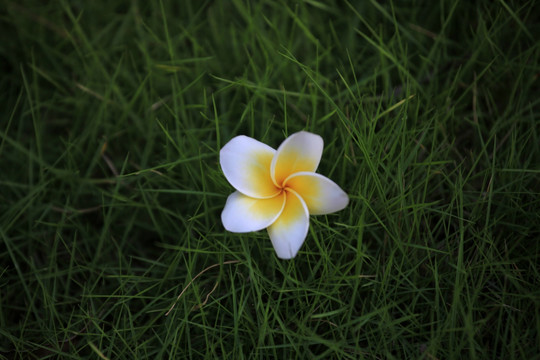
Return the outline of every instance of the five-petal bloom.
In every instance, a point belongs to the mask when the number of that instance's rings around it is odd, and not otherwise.
[[[349,200],[347,195],[339,186],[329,179],[315,172],[319,164],[323,149],[323,139],[318,135],[303,131],[291,135],[276,150],[254,139],[244,136],[238,136],[230,140],[220,151],[220,164],[226,178],[237,191],[229,196],[221,216],[224,227],[229,231],[241,233],[261,230],[267,228],[271,240],[278,257],[284,259],[290,259],[296,256],[307,235],[309,224],[309,214],[318,215],[331,213],[345,208]]]

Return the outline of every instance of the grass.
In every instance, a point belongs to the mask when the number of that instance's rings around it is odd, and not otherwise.
[[[328,2],[308,1],[52,2],[5,0],[0,11],[1,106],[0,131],[0,359],[318,358],[355,359],[540,359],[540,57],[538,5],[535,1],[399,1]],[[224,230],[219,216],[231,189],[219,168],[218,150],[235,135],[245,134],[275,147],[289,134],[304,129],[321,135],[326,143],[319,172],[336,181],[350,196],[348,208],[336,214],[312,217],[309,235],[297,258],[286,262],[276,257],[265,231],[238,235]]]

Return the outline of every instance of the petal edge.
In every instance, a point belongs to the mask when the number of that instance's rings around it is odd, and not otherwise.
[[[267,230],[274,248],[278,257],[282,259],[291,259],[295,257],[305,240],[309,227],[309,215],[307,207],[303,200],[293,191],[290,190],[286,192],[286,203],[282,212],[275,222],[270,225]]]
[[[220,162],[221,168],[226,178],[233,187],[237,190],[248,196],[261,199],[266,198],[270,198],[278,194],[280,189],[276,188],[272,181],[270,170],[272,160],[276,151],[269,146],[252,138],[241,135],[233,138],[220,150]]]
[[[286,188],[289,187],[296,191],[305,202],[311,215],[320,215],[332,213],[343,209],[348,205],[349,199],[348,195],[334,182],[328,178],[320,174],[309,172],[298,172],[288,177],[284,183]]]
[[[302,171],[308,171],[315,172],[320,162],[322,154],[324,143],[323,139],[319,135],[304,131],[293,134],[283,141],[277,150],[271,164],[271,175],[275,185],[280,187],[287,177],[294,173]]]
[[[249,197],[237,191],[229,196],[221,215],[222,222],[226,230],[231,232],[242,233],[262,230],[272,224],[279,217],[283,210],[285,205],[285,194],[283,193],[273,198],[267,199],[257,199]]]

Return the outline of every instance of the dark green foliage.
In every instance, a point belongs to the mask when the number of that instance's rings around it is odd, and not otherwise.
[[[540,359],[540,44],[540,11],[536,1],[363,1],[359,2],[277,1],[4,1],[0,5],[0,230],[0,359],[278,358],[399,359]],[[277,260],[266,232],[235,234],[224,231],[219,216],[231,188],[219,170],[219,149],[234,136],[244,133],[276,148],[287,135],[303,129],[322,135],[326,144],[319,172],[333,179],[351,196],[349,207],[334,215],[311,217],[310,233],[298,256],[290,261]],[[167,317],[166,313],[184,288],[188,287]]]

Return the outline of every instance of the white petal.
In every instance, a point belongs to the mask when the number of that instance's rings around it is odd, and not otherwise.
[[[286,196],[284,192],[272,198],[266,199],[255,199],[242,194],[238,191],[231,194],[228,198],[221,216],[223,224],[226,230],[239,233],[257,231],[266,228],[274,222],[280,215],[285,205]]]
[[[260,199],[273,197],[281,191],[273,184],[270,173],[270,168],[273,157],[276,151],[267,145],[246,136],[237,136],[229,141],[220,151],[220,164],[223,172],[228,181],[235,189],[248,196]]]
[[[323,139],[318,135],[309,132],[301,131],[290,136],[281,144],[273,158],[271,165],[271,169],[272,179],[277,186],[282,185],[284,180],[290,175],[296,172],[305,171],[309,171],[314,172],[318,166],[322,155],[323,147]]]
[[[268,232],[272,243],[278,257],[282,259],[289,259],[294,258],[305,240],[309,227],[309,215],[307,207],[303,200],[291,190],[284,192],[286,195],[286,203],[284,208],[277,220],[268,227]]]
[[[311,215],[320,215],[335,212],[341,210],[346,207],[349,201],[348,195],[335,183],[331,180],[324,176],[316,173],[308,172],[300,172],[292,175],[284,181],[285,188],[291,188],[300,195],[305,202]]]

